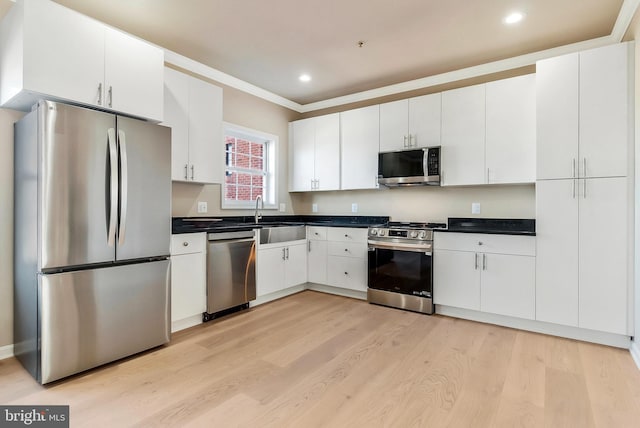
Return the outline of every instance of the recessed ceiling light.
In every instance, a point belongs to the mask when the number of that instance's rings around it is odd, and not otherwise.
[[[311,76],[307,74],[303,74],[299,76],[299,80],[303,82],[307,82],[311,81]]]
[[[513,12],[505,17],[504,19],[504,23],[507,24],[515,24],[523,20],[524,16],[524,14],[520,12]]]

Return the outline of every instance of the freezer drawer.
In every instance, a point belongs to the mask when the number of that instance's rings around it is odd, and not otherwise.
[[[170,283],[169,260],[151,262],[65,273],[39,275],[41,348],[40,353],[41,366],[39,380],[44,384],[168,342],[170,338]]]

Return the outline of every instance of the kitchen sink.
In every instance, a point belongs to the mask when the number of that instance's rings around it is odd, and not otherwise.
[[[263,228],[259,229],[260,244],[268,244],[291,241],[306,239],[306,227],[303,225],[272,225],[266,226],[266,224]]]

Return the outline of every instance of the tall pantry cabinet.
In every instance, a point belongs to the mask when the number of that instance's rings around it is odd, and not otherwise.
[[[632,278],[630,272],[632,201],[633,123],[633,43],[622,43],[537,62],[537,153],[536,220],[537,249],[536,274],[536,320],[630,336],[629,307]]]

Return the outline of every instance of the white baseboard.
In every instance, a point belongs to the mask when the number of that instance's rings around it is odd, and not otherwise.
[[[250,302],[250,307],[257,306],[266,303],[300,292],[306,289],[305,283],[300,285],[294,286],[286,289],[277,291],[269,294],[257,297],[256,299]]]
[[[640,368],[640,343],[639,343],[635,340],[631,342],[630,351],[632,357],[638,368],[639,370]]]
[[[14,356],[14,344],[4,346],[0,347],[0,360],[12,357]]]
[[[189,328],[202,323],[202,314],[196,315],[172,322],[172,326],[171,331],[172,333]]]
[[[307,283],[307,289],[315,291],[347,297],[363,300],[367,300],[367,295],[366,291],[360,291],[341,288],[334,287],[315,283]]]
[[[632,343],[629,336],[614,334],[543,322],[487,313],[471,310],[439,305],[436,305],[436,313],[449,316],[487,323],[518,329],[557,336],[616,347],[620,348],[629,349]]]

